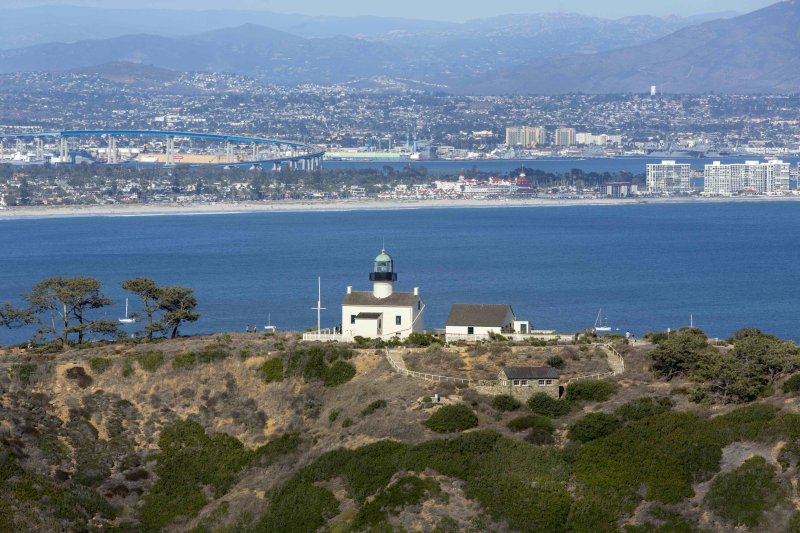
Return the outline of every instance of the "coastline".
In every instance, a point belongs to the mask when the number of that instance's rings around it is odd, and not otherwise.
[[[460,208],[541,207],[651,205],[699,203],[786,202],[800,201],[800,196],[768,196],[770,197],[670,198],[605,199],[493,199],[489,200],[477,199],[431,200],[366,199],[245,202],[197,203],[173,204],[148,204],[14,207],[0,208],[0,220],[41,218],[150,216],[233,214],[279,212],[314,212]]]

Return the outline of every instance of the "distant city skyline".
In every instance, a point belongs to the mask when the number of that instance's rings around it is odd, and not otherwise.
[[[229,0],[223,3],[216,0],[174,0],[167,4],[160,0],[46,0],[39,2],[16,0],[0,0],[0,7],[5,8],[31,7],[37,5],[70,5],[93,6],[101,8],[149,8],[201,10],[210,9],[250,9],[323,16],[377,16],[454,21],[460,21],[508,14],[531,13],[570,12],[606,18],[616,18],[635,15],[647,15],[664,16],[673,14],[687,16],[727,11],[749,12],[776,3],[776,0],[728,0],[722,6],[718,0],[659,0],[643,3],[639,0],[617,0],[601,3],[590,0],[563,0],[557,4],[543,0],[500,0],[490,3],[465,3],[455,0],[441,0],[434,3],[423,0],[407,0],[401,3],[388,3],[359,0],[341,0],[334,2],[323,0],[306,0],[302,2],[289,4],[272,0]]]

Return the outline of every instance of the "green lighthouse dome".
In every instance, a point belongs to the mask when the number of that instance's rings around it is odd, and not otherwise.
[[[371,281],[396,281],[397,275],[394,270],[392,257],[383,248],[374,261],[374,269],[370,276]]]

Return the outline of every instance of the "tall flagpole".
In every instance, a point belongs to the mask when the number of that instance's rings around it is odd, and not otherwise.
[[[318,299],[317,306],[311,310],[316,310],[318,315],[318,323],[317,334],[320,335],[321,333],[321,310],[327,309],[321,307],[321,277],[318,277]]]

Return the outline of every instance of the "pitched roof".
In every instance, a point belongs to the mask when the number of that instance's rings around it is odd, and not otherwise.
[[[454,304],[452,307],[446,323],[447,326],[471,326],[490,327],[492,326],[501,327],[506,325],[505,318],[509,311],[514,314],[509,304]]]
[[[559,379],[560,375],[557,369],[547,366],[545,367],[505,367],[502,371],[508,379],[528,379],[532,380],[545,379]]]
[[[355,291],[345,295],[343,305],[348,306],[383,306],[406,307],[412,307],[415,303],[416,295],[411,292],[394,292],[389,296],[385,298],[376,298],[372,292],[362,291]]]

